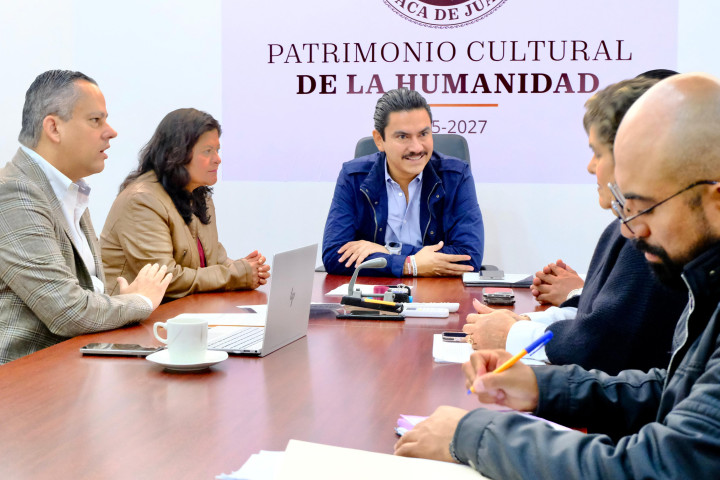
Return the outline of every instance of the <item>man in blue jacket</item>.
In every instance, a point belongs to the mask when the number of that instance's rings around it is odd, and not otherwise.
[[[503,350],[479,351],[463,367],[468,381],[482,402],[502,404],[518,410],[533,411],[537,416],[573,427],[587,427],[588,434],[572,431],[558,431],[545,422],[517,413],[478,409],[470,412],[443,406],[396,444],[396,454],[463,462],[492,478],[710,478],[720,472],[720,136],[720,80],[703,74],[683,74],[663,80],[641,97],[623,118],[615,143],[615,170],[614,207],[622,223],[622,234],[633,239],[653,268],[672,283],[689,291],[689,302],[678,323],[673,340],[672,357],[667,369],[627,370],[613,377],[596,370],[586,371],[577,366],[529,367],[519,362],[501,374],[489,373],[510,357]]]
[[[386,268],[363,271],[368,275],[395,276],[456,276],[468,271],[479,270],[482,262],[484,239],[482,218],[469,165],[458,159],[433,151],[431,110],[425,99],[417,92],[403,88],[389,91],[380,98],[375,108],[373,137],[379,152],[344,163],[338,178],[323,237],[323,262],[327,271],[333,274],[350,275],[355,267],[367,259],[385,257],[388,262]]]

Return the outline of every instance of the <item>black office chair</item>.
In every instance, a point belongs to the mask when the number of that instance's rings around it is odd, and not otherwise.
[[[453,156],[470,164],[470,155],[467,141],[463,136],[455,134],[433,134],[434,151],[435,150],[446,155]],[[361,138],[357,143],[355,150],[354,158],[356,158],[374,153],[378,151],[372,136]]]

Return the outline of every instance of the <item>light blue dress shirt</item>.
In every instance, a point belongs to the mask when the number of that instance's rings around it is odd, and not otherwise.
[[[408,186],[409,201],[401,188],[390,176],[387,165],[387,160],[385,160],[385,181],[388,200],[388,217],[385,238],[385,245],[391,242],[397,242],[403,245],[411,245],[415,247],[422,247],[422,239],[420,225],[420,202],[423,172],[415,177]]]

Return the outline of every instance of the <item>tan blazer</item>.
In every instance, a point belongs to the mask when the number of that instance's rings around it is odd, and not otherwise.
[[[133,281],[141,268],[148,263],[159,263],[167,266],[174,277],[165,294],[166,299],[179,298],[193,293],[215,291],[224,291],[250,288],[252,276],[250,264],[244,259],[234,261],[227,258],[226,251],[218,240],[213,200],[208,199],[208,210],[212,221],[204,226],[194,214],[191,223],[187,225],[174,205],[169,195],[158,181],[154,172],[150,171],[142,175],[122,191],[115,200],[107,217],[100,239],[106,276],[106,288],[109,294],[117,293],[117,277],[122,276],[129,282]],[[206,260],[206,267],[201,269],[197,241],[198,236],[202,244]]]
[[[0,170],[0,363],[11,361],[74,336],[116,328],[144,319],[152,312],[152,308],[138,295],[127,295],[112,297],[94,292],[91,277],[73,242],[61,205],[43,171],[36,162],[19,149],[12,160]],[[103,280],[103,269],[98,256],[99,248],[87,209],[80,221],[81,228],[88,240],[94,258],[97,277]]]

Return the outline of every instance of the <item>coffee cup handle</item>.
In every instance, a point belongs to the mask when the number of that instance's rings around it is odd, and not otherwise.
[[[164,339],[158,335],[158,328],[161,327],[167,330],[166,323],[160,322],[156,322],[153,326],[153,332],[155,337],[161,342],[165,344],[169,343],[168,342],[167,339]]]

